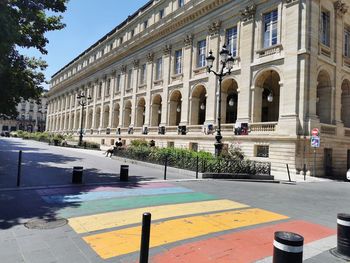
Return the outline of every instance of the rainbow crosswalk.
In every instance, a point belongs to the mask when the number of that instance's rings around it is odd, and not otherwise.
[[[220,261],[220,258],[230,257],[229,249],[222,251],[225,245],[217,246],[222,240],[235,239],[238,233],[243,234],[249,230],[239,230],[245,227],[260,227],[256,231],[264,233],[265,239],[261,238],[257,243],[262,242],[266,245],[266,232],[274,231],[261,224],[270,223],[277,225],[281,224],[291,228],[310,228],[309,224],[306,227],[304,221],[289,227],[286,216],[258,208],[252,208],[244,204],[225,199],[218,199],[212,195],[196,192],[188,188],[180,187],[167,183],[154,183],[150,182],[136,185],[128,184],[122,184],[106,187],[61,188],[40,190],[37,191],[44,201],[50,204],[58,204],[65,207],[58,211],[60,216],[69,218],[69,224],[76,233],[103,259],[107,259],[121,256],[139,251],[141,232],[142,213],[150,212],[152,216],[150,247],[154,248],[178,242],[192,242],[190,246],[176,246],[167,253],[157,255],[153,258],[153,262],[189,262],[185,260],[190,254],[192,259],[199,257],[197,262],[233,262],[231,261]],[[197,247],[208,246],[216,247],[216,253],[208,255],[201,250],[196,250]],[[330,230],[315,225],[320,238],[334,233]],[[266,249],[253,259],[257,260],[270,255],[272,249]],[[254,262],[242,260],[234,262]],[[212,234],[220,236],[213,239]],[[232,247],[238,247],[233,242]],[[241,237],[237,242],[245,239]],[[201,241],[192,241],[197,238]],[[231,234],[226,233],[231,230]]]

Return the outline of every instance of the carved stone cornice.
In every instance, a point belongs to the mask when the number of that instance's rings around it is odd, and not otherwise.
[[[256,9],[256,5],[254,4],[247,6],[242,10],[240,10],[240,13],[242,21],[245,22],[252,20],[255,18]]]
[[[208,26],[208,32],[210,36],[214,36],[219,34],[220,32],[221,27],[222,23],[223,22],[219,20],[214,22]]]
[[[334,7],[336,11],[339,16],[342,16],[346,14],[349,8],[349,6],[344,3],[343,2],[342,0],[338,0],[334,2]]]
[[[165,55],[169,55],[171,53],[172,47],[173,46],[167,44],[167,46],[166,44],[164,48],[163,49],[163,54]]]
[[[135,69],[139,68],[139,61],[140,60],[136,59],[134,60],[133,61],[133,66]]]
[[[184,45],[187,47],[192,46],[193,40],[193,36],[191,35],[186,35],[185,39],[184,40]]]
[[[287,4],[294,4],[299,2],[299,0],[285,0],[283,1]]]
[[[124,74],[125,74],[127,70],[127,66],[126,65],[122,65],[121,68],[121,73]]]
[[[147,54],[146,57],[148,63],[152,63],[154,58],[154,54],[155,53],[151,52]]]
[[[68,87],[97,72],[102,68],[105,68],[116,63],[118,61],[133,54],[144,47],[162,39],[172,33],[202,18],[207,14],[214,11],[233,0],[205,0],[202,5],[200,2],[197,9],[196,3],[194,8],[186,11],[175,21],[163,24],[159,30],[155,30],[151,32],[146,32],[139,37],[137,41],[130,42],[133,44],[128,45],[126,49],[122,48],[117,52],[114,52],[105,59],[97,61],[95,67],[89,67],[85,70],[76,72],[72,77],[55,84],[49,91],[47,94],[48,97]],[[53,76],[57,80],[62,73],[70,64],[68,64]],[[79,56],[76,63],[79,64],[81,61]]]

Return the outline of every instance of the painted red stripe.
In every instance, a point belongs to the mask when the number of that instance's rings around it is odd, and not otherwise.
[[[208,262],[223,263],[243,263],[254,262],[269,256],[272,256],[273,248],[272,244],[275,231],[286,231],[298,233],[304,237],[304,242],[307,243],[327,237],[336,234],[335,230],[319,225],[303,221],[290,221],[284,223],[228,234],[195,242],[188,243],[171,249],[166,252],[154,256],[151,261],[153,263],[177,263],[181,262],[186,263],[190,262],[195,263],[199,262],[202,263]]]

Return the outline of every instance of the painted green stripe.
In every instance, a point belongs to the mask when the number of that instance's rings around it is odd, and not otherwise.
[[[203,193],[181,193],[177,194],[158,195],[150,196],[140,196],[124,198],[102,199],[100,200],[86,201],[79,204],[75,207],[67,207],[62,209],[57,212],[62,217],[67,218],[86,215],[101,213],[112,211],[116,211],[136,208],[169,204],[184,203],[200,201],[211,200],[216,199],[215,196]]]

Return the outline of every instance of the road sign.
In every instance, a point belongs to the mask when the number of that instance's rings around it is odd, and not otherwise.
[[[314,136],[319,136],[319,129],[317,128],[313,128],[311,133],[313,137]]]
[[[315,148],[319,148],[320,146],[320,137],[318,136],[312,136],[311,139],[311,147]]]

